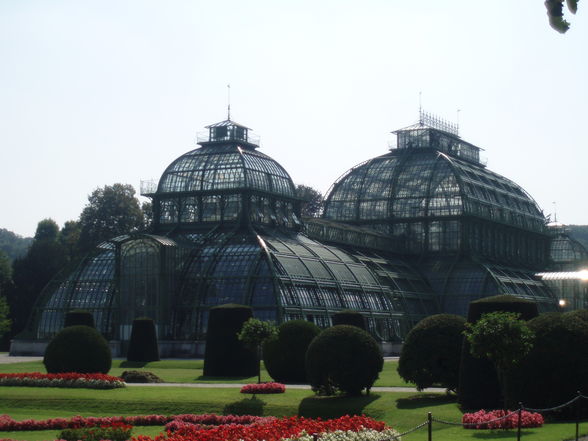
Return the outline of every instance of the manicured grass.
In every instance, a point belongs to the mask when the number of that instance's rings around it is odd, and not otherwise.
[[[401,432],[409,429],[425,421],[430,411],[436,419],[459,422],[461,418],[461,413],[453,397],[442,394],[408,393],[373,393],[369,396],[355,397],[317,397],[307,390],[288,390],[283,394],[257,396],[254,400],[249,396],[240,394],[237,388],[226,389],[169,387],[161,388],[137,387],[109,390],[94,390],[46,388],[0,387],[0,414],[5,413],[17,419],[33,418],[38,419],[72,416],[78,414],[100,416],[148,414],[208,413],[247,413],[282,416],[298,414],[311,417],[334,417],[346,414],[364,414],[386,422]],[[443,441],[516,439],[515,431],[484,431],[466,430],[459,426],[448,426],[435,423],[433,427],[433,441]],[[573,437],[575,429],[573,423],[563,424],[549,424],[541,428],[523,430],[523,441],[558,441]],[[54,439],[58,432],[53,430],[37,432],[0,432],[0,437],[25,440],[41,440]],[[427,432],[424,428],[402,438],[406,441],[423,441],[427,439]],[[158,434],[162,427],[136,427],[133,434]],[[588,428],[587,423],[581,429]]]
[[[156,362],[144,363],[129,362],[122,360],[113,360],[113,366],[109,375],[120,376],[124,370],[147,370],[162,378],[165,382],[178,383],[248,383],[257,382],[257,377],[242,377],[238,378],[208,377],[203,377],[203,360],[165,360]],[[374,386],[411,386],[401,379],[396,371],[397,361],[386,361],[383,370],[380,374],[380,378]],[[4,364],[0,364],[0,373],[17,372],[46,372],[42,361],[27,362]],[[263,367],[262,372],[262,381],[272,381]]]

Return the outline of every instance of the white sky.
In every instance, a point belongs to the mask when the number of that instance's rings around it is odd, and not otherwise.
[[[62,225],[66,220],[77,219],[93,189],[121,181],[139,188],[140,179],[157,179],[172,160],[195,147],[195,134],[206,125],[226,119],[227,83],[231,84],[233,119],[254,129],[261,138],[261,150],[283,165],[295,181],[326,191],[338,176],[361,161],[387,152],[392,130],[417,122],[419,90],[424,108],[453,122],[460,108],[460,135],[485,150],[489,168],[519,183],[550,214],[556,201],[559,222],[588,225],[586,202],[588,67],[588,4],[580,3],[570,31],[563,36],[549,28],[542,0],[415,0],[308,0],[162,1],[0,0],[0,226],[26,236],[33,235],[38,221],[49,216]]]

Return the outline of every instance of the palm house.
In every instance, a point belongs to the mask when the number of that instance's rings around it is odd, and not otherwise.
[[[322,327],[330,326],[334,312],[349,309],[361,312],[372,335],[382,343],[385,352],[394,353],[410,328],[425,316],[441,312],[465,314],[470,300],[506,292],[535,301],[543,311],[556,308],[557,298],[536,273],[548,267],[551,240],[543,214],[531,197],[515,183],[488,170],[480,158],[480,148],[461,140],[456,131],[422,113],[418,124],[396,131],[397,146],[384,154],[353,167],[331,186],[321,218],[300,218],[301,203],[290,175],[277,162],[259,150],[259,140],[250,129],[229,119],[209,126],[198,139],[199,147],[180,156],[165,169],[158,183],[142,182],[141,193],[153,200],[153,228],[148,232],[119,236],[102,243],[73,270],[53,280],[41,293],[26,330],[11,346],[12,354],[42,353],[45,343],[62,328],[65,313],[75,308],[92,311],[97,327],[110,341],[115,355],[124,356],[134,318],[147,316],[155,319],[162,356],[191,356],[203,354],[209,308],[233,302],[252,306],[256,317],[278,323],[294,319],[310,320]]]

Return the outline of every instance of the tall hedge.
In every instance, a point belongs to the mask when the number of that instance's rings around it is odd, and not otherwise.
[[[306,352],[311,341],[321,332],[320,328],[313,323],[302,320],[294,320],[283,323],[279,326],[277,335],[267,340],[263,346],[263,360],[268,373],[274,380],[284,383],[301,383],[306,381],[305,358]]]
[[[107,342],[100,334],[97,330],[88,326],[79,325],[66,327],[56,335],[49,343],[46,349],[43,362],[48,373],[64,373],[68,372],[87,373],[108,373],[111,367],[112,359],[111,352]]]
[[[127,361],[143,362],[160,361],[159,350],[154,320],[146,317],[138,318],[133,321],[127,356]]]
[[[245,346],[243,342],[239,341],[237,335],[240,331],[245,321],[252,317],[252,310],[248,306],[232,304],[228,304],[210,308],[209,313],[204,364],[204,376],[238,376],[249,377],[257,374],[258,364],[256,351]]]
[[[535,344],[528,356],[515,371],[511,383],[511,394],[528,407],[539,408],[548,408],[557,406],[568,401],[576,396],[577,391],[588,394],[588,322],[580,318],[582,314],[553,312],[542,314],[529,321],[528,325],[535,334]],[[549,412],[550,416],[574,417],[577,410],[574,406],[557,412]],[[588,403],[584,400],[580,400],[580,408],[584,417],[588,416]]]
[[[459,375],[458,398],[462,408],[475,410],[484,409],[500,408],[502,404],[500,389],[497,374],[493,365],[489,360],[474,358],[470,353],[470,344],[464,340],[462,350]],[[500,295],[484,298],[470,303],[467,322],[474,323],[481,318],[482,314],[495,311],[515,312],[521,314],[521,319],[530,320],[538,315],[537,304],[511,295]]]
[[[415,383],[419,390],[438,384],[450,390],[456,390],[458,385],[460,360],[463,340],[463,332],[465,328],[465,319],[461,316],[450,314],[438,314],[427,317],[415,325],[408,334],[402,348],[397,369],[399,374],[405,381]]]
[[[383,358],[380,347],[371,335],[355,326],[347,325],[337,325],[322,331],[309,345],[306,355],[306,368],[309,382],[313,390],[318,393],[330,395],[339,392],[349,395],[360,395],[364,388],[368,393],[383,367]]]
[[[366,330],[365,318],[362,314],[356,311],[352,310],[343,310],[335,313],[332,318],[333,326],[340,325],[350,325],[358,327],[361,329]]]
[[[77,309],[66,312],[64,320],[64,327],[83,325],[95,328],[95,324],[94,319],[92,313],[86,310]]]

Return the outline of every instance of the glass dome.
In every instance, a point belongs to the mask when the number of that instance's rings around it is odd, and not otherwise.
[[[387,154],[369,160],[351,169],[334,183],[327,196],[323,215],[325,219],[371,228],[392,237],[399,252],[411,254],[461,252],[468,250],[481,256],[536,265],[546,262],[548,240],[545,217],[533,199],[517,184],[489,170],[479,161],[478,148],[463,141],[457,136],[421,125],[397,131],[400,145]]]
[[[178,226],[193,227],[198,224],[208,229],[211,224],[252,222],[273,226],[278,225],[296,229],[299,224],[299,203],[294,185],[288,173],[275,160],[256,150],[258,139],[251,134],[249,128],[228,120],[207,127],[209,132],[198,136],[200,147],[181,156],[168,166],[162,175],[156,190],[141,193],[153,199],[155,231],[162,233]]]

